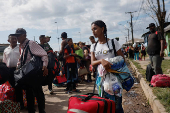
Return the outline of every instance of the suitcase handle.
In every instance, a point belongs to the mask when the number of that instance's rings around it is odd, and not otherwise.
[[[94,95],[99,96],[98,94],[92,93],[86,93],[88,94],[85,94],[89,96],[87,97],[82,101],[87,101],[91,99]]]

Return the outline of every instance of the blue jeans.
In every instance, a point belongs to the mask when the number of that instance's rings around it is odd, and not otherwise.
[[[138,53],[134,53],[134,60],[136,60],[136,56],[138,61],[139,59],[139,51]]]

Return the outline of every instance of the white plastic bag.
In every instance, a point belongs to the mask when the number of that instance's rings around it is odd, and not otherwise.
[[[102,65],[101,63],[100,66],[99,64],[97,69],[100,77],[101,77],[105,76],[107,72],[103,66]]]
[[[104,91],[111,95],[115,95],[121,97],[122,95],[122,91],[123,89],[121,84],[117,77],[118,76],[116,76],[111,73],[107,73],[105,77],[105,79],[103,83],[104,89]]]

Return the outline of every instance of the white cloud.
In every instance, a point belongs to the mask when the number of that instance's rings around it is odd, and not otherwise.
[[[78,32],[80,32],[83,41],[87,41],[89,36],[92,35],[91,28],[91,23],[94,21],[99,19],[104,21],[106,23],[108,30],[108,36],[114,36],[113,38],[117,36],[120,37],[121,43],[125,42],[124,34],[127,34],[127,30],[122,26],[119,25],[120,23],[126,25],[124,26],[129,27],[129,23],[128,25],[126,21],[130,21],[130,15],[124,13],[131,11],[138,11],[141,4],[141,0],[130,0],[132,1],[126,0],[0,0],[0,11],[1,9],[0,18],[0,31],[14,30],[19,27],[27,28],[34,30],[44,30],[47,35],[51,35],[57,32],[57,25],[59,30],[68,30],[72,30],[72,36],[77,39],[74,40],[78,41],[80,36]],[[148,17],[143,11],[140,12],[140,16],[135,24],[134,29],[134,37],[140,38],[142,33],[148,31],[144,28],[146,28],[150,22],[154,22],[152,18]],[[166,0],[166,9],[168,14],[170,12],[169,7],[170,0]],[[133,23],[139,13],[138,12],[134,13]],[[53,23],[57,21],[57,24]],[[72,29],[77,29],[73,30]]]

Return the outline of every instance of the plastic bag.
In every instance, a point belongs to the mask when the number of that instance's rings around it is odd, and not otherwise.
[[[122,95],[122,93],[123,89],[121,84],[118,78],[116,77],[118,76],[116,76],[111,73],[107,73],[105,77],[105,79],[103,83],[104,89],[104,91],[111,95],[115,95],[121,97]]]
[[[100,66],[99,64],[97,69],[100,77],[104,76],[108,73],[107,72],[103,66],[102,65],[101,63]]]

